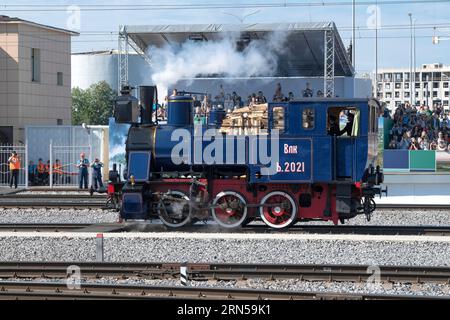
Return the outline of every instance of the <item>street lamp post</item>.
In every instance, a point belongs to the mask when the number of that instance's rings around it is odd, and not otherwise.
[[[416,80],[416,76],[417,70],[416,59],[417,55],[416,46],[416,25],[417,19],[414,19],[413,22],[413,48],[414,46],[413,53],[413,68],[414,80],[413,97],[414,107],[416,104],[416,86],[415,88]],[[420,79],[419,82],[420,84]]]
[[[354,70],[356,71],[356,0],[353,0],[352,11],[352,62]]]
[[[413,102],[413,94],[415,97],[415,86],[413,83],[413,24],[412,13],[409,13],[408,15],[410,19],[410,86],[412,95],[411,93],[410,96],[410,103],[412,106]]]

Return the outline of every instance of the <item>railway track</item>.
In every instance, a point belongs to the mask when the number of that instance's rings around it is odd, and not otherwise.
[[[64,280],[67,276],[67,268],[74,265],[80,267],[81,277],[86,281],[93,278],[109,277],[151,279],[179,279],[180,264],[174,263],[64,263],[24,263],[2,262],[0,266],[0,278],[9,280],[0,280],[0,299],[138,299],[174,298],[231,300],[240,299],[286,299],[317,300],[340,299],[364,300],[393,299],[433,299],[437,297],[430,297],[406,295],[386,295],[319,292],[279,291],[197,286],[190,287],[174,286],[159,286],[116,284],[102,284],[90,282],[82,282],[78,290],[70,290]],[[220,280],[224,281],[256,278],[269,280],[282,279],[300,279],[306,281],[341,281],[364,282],[372,275],[368,266],[324,265],[256,265],[234,264],[187,264],[188,278],[192,281]],[[450,268],[438,267],[415,267],[385,266],[380,268],[380,280],[384,282],[398,282],[419,283],[428,282],[450,284]],[[19,281],[25,277],[29,281]]]
[[[69,289],[65,282],[52,283],[50,282],[2,282],[0,285],[0,299],[14,299],[18,300],[22,299],[65,300],[75,300],[84,299],[88,300],[109,299],[118,299],[122,300],[127,299],[137,300],[162,299],[223,300],[235,301],[236,300],[420,300],[427,299],[429,300],[446,299],[441,297],[437,297],[402,295],[359,294],[341,293],[317,292],[285,291],[212,287],[155,286],[131,285],[82,284],[80,290],[74,289]]]
[[[107,199],[105,195],[95,195],[91,196],[88,194],[53,194],[49,195],[43,194],[24,194],[19,193],[15,194],[8,194],[0,196],[0,207],[7,208],[105,208],[106,200]]]
[[[170,229],[161,224],[137,223],[128,223],[124,224],[120,223],[80,224],[10,224],[0,224],[0,232],[76,232],[95,233],[128,232],[151,233],[166,232],[211,233],[244,234],[319,234],[342,235],[360,235],[409,236],[450,236],[450,226],[353,226],[307,225],[296,225],[288,229],[280,230],[270,229],[263,225],[253,225],[235,229],[223,229],[214,224],[203,225],[199,224],[179,229]]]
[[[0,232],[62,232],[79,231],[83,229],[91,226],[93,224],[0,224]]]
[[[360,226],[350,225],[303,225],[300,223],[285,229],[280,230],[269,228],[262,224],[257,225],[251,224],[244,227],[229,229],[220,228],[217,224],[197,224],[177,229],[168,228],[161,224],[138,224],[130,226],[129,231],[150,232],[177,232],[200,233],[234,233],[257,234],[343,234],[366,235],[413,235],[436,236],[450,236],[450,226],[386,226],[364,225]]]
[[[191,263],[186,265],[189,280],[197,281],[220,280],[224,281],[254,279],[254,278],[270,280],[291,279],[298,279],[308,281],[329,281],[364,282],[373,275],[373,267],[364,265],[289,265],[259,264]],[[63,262],[0,262],[0,279],[39,279],[43,278],[50,279],[63,279],[67,277],[69,265],[80,267],[81,277],[89,279],[107,277],[121,278],[160,279],[179,279],[181,263],[109,263],[73,262],[69,263]],[[450,267],[386,266],[379,266],[380,281],[386,282],[433,283],[450,284]]]
[[[429,205],[424,205],[404,204],[377,204],[377,209],[412,209],[431,210],[435,210],[433,209],[440,210],[448,210],[450,209],[450,205],[440,205],[442,204],[437,205],[427,204]]]

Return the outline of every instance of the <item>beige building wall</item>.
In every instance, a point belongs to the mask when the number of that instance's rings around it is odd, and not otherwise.
[[[24,142],[24,128],[28,125],[71,125],[71,33],[62,30],[21,21],[15,22],[4,22],[0,21],[0,126],[14,126],[13,133],[14,144]],[[39,77],[38,81],[32,81],[32,48],[39,49]],[[58,72],[62,73],[62,85],[58,85]]]

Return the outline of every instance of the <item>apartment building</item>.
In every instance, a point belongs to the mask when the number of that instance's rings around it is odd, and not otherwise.
[[[71,125],[71,37],[79,33],[6,16],[0,16],[0,143],[24,143],[24,128],[28,125]]]
[[[381,69],[377,76],[378,98],[386,103],[391,110],[397,105],[401,103],[408,102],[418,105],[427,105],[432,107],[436,104],[442,104],[446,110],[449,108],[449,93],[450,71],[450,66],[443,65],[442,63],[437,63],[433,64],[425,64],[411,73],[409,68],[399,68]]]

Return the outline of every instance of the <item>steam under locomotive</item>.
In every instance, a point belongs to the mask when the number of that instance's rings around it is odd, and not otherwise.
[[[126,143],[127,172],[124,183],[110,188],[111,192],[121,190],[120,214],[123,219],[149,219],[157,217],[166,225],[174,228],[212,219],[224,228],[235,228],[259,219],[271,228],[284,228],[301,221],[318,220],[331,221],[336,224],[364,213],[368,219],[376,207],[373,197],[382,193],[383,175],[379,167],[375,167],[378,151],[378,117],[381,107],[378,101],[365,99],[312,98],[287,102],[277,102],[238,109],[230,114],[220,107],[212,109],[202,123],[197,123],[192,95],[186,92],[169,98],[167,122],[163,124],[157,120],[157,89],[152,86],[142,86],[140,90],[140,102],[130,94],[130,89],[126,87],[116,101],[114,115],[116,122],[131,124]],[[335,121],[343,117],[351,120],[343,130],[339,126],[334,135],[332,128],[336,129]]]

